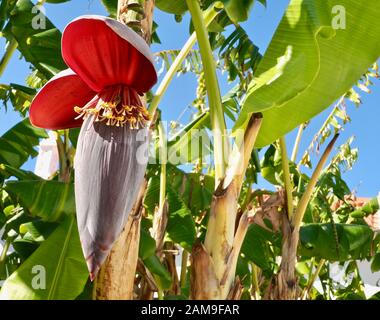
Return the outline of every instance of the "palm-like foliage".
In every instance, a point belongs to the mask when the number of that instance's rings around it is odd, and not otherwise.
[[[318,3],[306,0],[292,0],[266,52],[263,56],[240,23],[247,19],[254,1],[228,0],[222,6],[218,1],[206,0],[200,3],[203,11],[213,5],[217,13],[208,27],[208,40],[215,57],[215,69],[226,73],[232,89],[220,99],[224,116],[234,123],[235,132],[246,128],[252,113],[262,112],[263,119],[254,150],[249,150],[250,157],[241,189],[236,192],[236,226],[243,221],[244,214],[253,210],[256,216],[250,218],[236,256],[236,274],[242,286],[237,298],[279,298],[272,284],[282,270],[277,258],[284,254],[284,215],[292,227],[291,212],[287,212],[283,189],[291,188],[292,201],[296,209],[314,177],[305,173],[304,166],[315,167],[315,153],[323,148],[330,136],[340,131],[349,120],[345,101],[361,102],[357,90],[367,91],[372,78],[378,77],[375,61],[379,58],[380,3],[360,1],[341,0],[351,21],[347,21],[346,30],[335,30],[331,25],[331,8],[338,3],[333,0]],[[29,0],[2,1],[0,8],[0,28],[9,45],[1,64],[0,70],[4,70],[8,57],[17,49],[33,69],[26,84],[0,83],[0,98],[8,108],[13,108],[26,118],[0,137],[0,225],[4,247],[0,257],[0,280],[4,280],[0,294],[0,298],[25,299],[91,299],[92,284],[88,281],[77,232],[73,195],[72,166],[78,133],[75,129],[65,132],[56,132],[61,162],[60,170],[49,180],[45,180],[21,168],[27,160],[37,155],[35,148],[48,133],[30,126],[26,111],[37,89],[65,66],[60,57],[60,32],[48,19],[44,31],[31,28],[33,2]],[[214,128],[213,107],[209,105],[207,79],[201,50],[192,49],[179,64],[176,74],[192,73],[198,80],[196,98],[191,107],[194,117],[184,126],[172,124],[167,147],[168,164],[150,163],[146,175],[147,183],[139,213],[141,228],[137,242],[139,248],[134,293],[138,298],[152,298],[157,291],[159,297],[186,299],[194,295],[191,278],[197,254],[193,249],[207,238],[210,216],[215,204],[215,191],[220,181],[216,180],[214,164],[206,160],[218,147],[210,129]],[[356,210],[354,202],[348,200],[351,193],[341,174],[353,166],[357,157],[357,150],[351,147],[351,139],[342,144],[318,176],[302,217],[304,224],[299,226],[298,263],[294,271],[298,281],[298,296],[313,298],[330,298],[331,291],[339,298],[347,298],[347,293],[335,288],[327,272],[331,262],[349,261],[348,272],[356,275],[349,288],[358,297],[363,297],[355,259],[373,259],[373,270],[379,270],[379,240],[362,218],[376,212],[379,206],[376,198],[360,210]],[[287,178],[279,138],[301,124],[300,136],[314,116],[331,105],[339,100],[297,164],[297,152],[288,160],[289,182]],[[188,8],[185,0],[172,1],[156,0],[157,8],[173,15],[180,24]],[[181,48],[156,52],[162,73],[166,73],[175,60],[181,58]],[[46,289],[42,293],[34,288],[36,273],[31,272],[36,265],[43,265],[48,276],[45,280]],[[194,129],[203,129],[202,155],[189,153]],[[153,126],[153,154],[160,153],[162,136],[158,126]],[[255,185],[259,174],[280,191],[264,190]],[[117,0],[101,0],[112,17],[116,15]],[[318,274],[325,291],[321,293],[314,289],[311,279]],[[176,271],[175,258],[181,252],[181,274]],[[154,24],[153,40],[159,41],[159,25]],[[134,19],[144,18],[136,5],[131,5],[137,13]],[[174,161],[179,153],[185,168]],[[72,173],[63,183],[62,174]],[[190,24],[190,31],[198,31],[196,25]],[[46,2],[58,3],[70,0],[55,0]],[[153,95],[147,95],[149,104]]]

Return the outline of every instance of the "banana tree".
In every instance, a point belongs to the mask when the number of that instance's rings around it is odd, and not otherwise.
[[[0,85],[0,97],[24,116],[28,110],[32,125],[55,131],[60,162],[57,174],[47,181],[20,168],[34,152],[39,139],[47,137],[45,130],[34,128],[27,119],[0,137],[1,225],[5,242],[0,258],[1,299],[300,299],[324,297],[350,298],[336,289],[328,272],[331,263],[349,262],[348,273],[355,273],[355,280],[348,287],[358,296],[363,296],[355,259],[372,259],[373,271],[378,269],[379,239],[365,220],[378,210],[377,198],[361,209],[346,199],[353,195],[342,177],[343,169],[351,168],[358,156],[351,139],[334,149],[339,140],[339,133],[349,120],[344,107],[344,101],[360,102],[357,88],[367,91],[373,77],[378,77],[376,60],[380,57],[379,24],[380,4],[346,0],[334,1],[291,0],[265,53],[261,55],[241,23],[249,18],[254,1],[142,0],[101,0],[111,17],[85,16],[70,22],[62,34],[49,19],[43,32],[30,28],[34,3],[28,0],[2,1],[0,27],[9,44],[0,65],[0,73],[4,71],[16,49],[34,67],[26,86],[7,84]],[[182,128],[173,122],[170,129],[165,127],[162,100],[175,76],[186,73],[195,74],[198,84],[193,105],[194,117]],[[179,24],[186,13],[190,13],[190,37],[180,50],[164,50],[155,54],[165,73],[153,91],[149,91],[157,80],[154,61],[149,48],[150,42],[159,42],[159,26],[153,20],[155,8],[174,15]],[[298,163],[300,141],[311,119],[335,103],[331,112]],[[149,151],[146,143],[130,142],[141,130],[150,135],[150,159],[134,164],[135,153]],[[219,70],[225,72],[233,86],[225,95],[221,94]],[[287,150],[286,134],[299,127],[290,157]],[[277,190],[263,190],[257,182],[259,174]],[[313,150],[325,148],[317,161],[311,160]],[[323,293],[313,288],[316,281],[322,282]],[[303,169],[317,162],[311,174]],[[176,263],[176,256],[181,258],[180,269]]]

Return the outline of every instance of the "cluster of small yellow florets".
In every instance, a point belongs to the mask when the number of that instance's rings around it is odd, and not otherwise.
[[[129,105],[124,105],[120,104],[120,100],[116,101],[110,102],[99,101],[94,107],[90,107],[86,106],[82,108],[76,106],[73,110],[80,115],[76,118],[82,117],[86,117],[92,114],[95,118],[94,119],[95,122],[101,122],[106,121],[106,125],[119,127],[123,127],[125,125],[129,125],[131,129],[138,129],[144,127],[150,119],[149,113],[143,106]]]

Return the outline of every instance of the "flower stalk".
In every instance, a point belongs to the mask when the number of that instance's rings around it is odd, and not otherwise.
[[[226,299],[233,287],[237,255],[239,250],[236,246],[240,246],[244,235],[244,228],[237,233],[235,239],[235,228],[238,200],[244,175],[261,123],[261,116],[253,115],[244,135],[244,140],[239,148],[238,153],[229,159],[230,150],[219,86],[216,73],[216,68],[206,26],[198,0],[186,0],[192,19],[200,50],[210,111],[211,126],[213,131],[214,141],[215,185],[216,189],[213,196],[210,212],[210,216],[204,246],[200,244],[194,246],[191,259],[192,263],[191,277],[192,289],[191,297],[195,299]]]
[[[282,136],[279,140],[280,149],[281,153],[281,158],[282,166],[284,181],[284,186],[286,194],[287,212],[289,218],[290,220],[293,215],[293,197],[292,195],[293,187],[290,176],[289,163],[287,154],[286,141],[284,136]]]
[[[166,197],[166,183],[167,175],[166,171],[167,167],[167,139],[165,129],[161,120],[158,126],[159,148],[160,170],[160,181],[159,200],[159,204],[155,211],[153,221],[153,226],[151,232],[152,237],[155,239],[156,245],[156,251],[160,259],[162,259],[163,255],[164,240],[165,232],[167,224],[168,216],[168,203]]]
[[[158,127],[159,139],[159,144],[160,160],[161,164],[160,181],[160,185],[159,206],[159,211],[162,211],[164,209],[166,194],[166,176],[167,154],[167,143],[166,145],[167,140],[165,130],[162,121],[160,121],[160,123]]]
[[[226,135],[226,127],[218,80],[217,78],[215,62],[208,36],[208,32],[206,26],[198,0],[185,0],[189,9],[200,49],[201,57],[205,75],[205,80],[210,109],[211,126],[213,131],[214,139],[214,150],[215,174],[216,186],[223,179],[226,173],[228,156],[229,156],[229,145],[228,138]]]
[[[0,255],[0,265],[1,267],[4,262],[5,262],[6,256],[11,244],[11,239],[9,236],[6,240],[2,249],[2,251]]]
[[[298,152],[303,132],[305,128],[305,123],[304,123],[299,126],[295,142],[293,148],[291,156],[291,161],[294,162],[296,161],[296,159]]]
[[[321,259],[319,262],[315,271],[310,278],[308,283],[301,296],[301,298],[305,300],[309,295],[312,288],[315,282],[319,275],[322,268],[326,261],[325,259]]]
[[[297,259],[297,251],[299,240],[299,233],[301,225],[307,206],[310,201],[319,178],[323,172],[323,168],[328,158],[339,135],[337,133],[326,148],[320,159],[304,192],[291,219],[289,220],[287,216],[283,217],[283,224],[282,228],[283,233],[282,258],[280,269],[277,279],[277,286],[274,294],[276,299],[285,300],[295,300],[300,294],[295,273],[295,267]]]
[[[189,253],[184,249],[182,253],[181,264],[180,282],[180,286],[182,289],[185,285],[186,283],[186,278],[188,261]]]
[[[260,300],[261,296],[260,292],[259,279],[258,274],[259,268],[253,263],[251,263],[252,277],[252,283],[251,296],[253,296],[254,300]]]
[[[127,224],[110,254],[104,267],[102,268],[96,288],[96,299],[123,299],[132,300],[134,297],[134,288],[135,276],[138,263],[139,242],[140,236],[141,220],[143,208],[143,200],[147,187],[147,183],[145,180],[139,192],[138,200],[129,216]],[[151,26],[152,28],[154,1],[149,0],[143,1],[138,1],[118,0],[118,20],[125,23],[139,33],[143,33],[145,41],[150,44]],[[161,202],[165,200],[166,189],[162,189],[163,184],[166,188],[166,163],[161,172],[161,189],[164,193],[163,198],[160,192],[160,208],[164,209],[164,202],[161,207]],[[135,18],[140,18],[139,23],[135,23]],[[157,292],[161,298],[162,292]],[[166,147],[166,141],[162,144]],[[145,15],[144,9],[147,10]],[[161,151],[166,154],[165,150]],[[125,17],[122,16],[126,13]]]
[[[323,168],[330,154],[333,149],[335,143],[339,136],[337,133],[330,142],[326,148],[319,161],[313,173],[304,193],[301,198],[299,202],[296,210],[294,215],[292,219],[292,224],[294,228],[294,231],[299,231],[307,206],[310,200],[313,193],[314,189],[323,170]]]
[[[234,152],[227,169],[227,174],[224,180],[219,184],[217,189],[214,193],[211,205],[209,221],[204,246],[200,244],[194,247],[191,258],[192,264],[192,298],[197,299],[226,299],[233,288],[235,277],[235,271],[237,259],[250,219],[247,213],[240,218],[239,227],[235,233],[236,216],[238,207],[238,200],[240,193],[243,180],[249,161],[262,121],[262,114],[253,114],[244,133],[244,138],[238,150]]]

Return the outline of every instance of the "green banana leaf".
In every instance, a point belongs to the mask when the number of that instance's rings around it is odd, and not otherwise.
[[[88,277],[88,271],[82,253],[75,218],[72,216],[66,219],[51,235],[4,283],[0,292],[0,300],[63,300],[74,299],[82,292]]]
[[[144,264],[149,270],[153,275],[156,282],[160,289],[164,290],[170,288],[171,282],[172,282],[171,275],[156,254],[156,241],[152,238],[150,234],[147,230],[150,226],[145,225],[148,221],[143,219],[140,236],[139,254],[139,258],[143,260]]]
[[[169,204],[169,217],[166,231],[171,239],[179,244],[186,249],[190,251],[195,241],[196,234],[195,223],[193,218],[191,212],[183,201],[178,194],[172,188],[168,187],[167,191],[167,195]]]
[[[168,221],[166,231],[171,240],[179,244],[187,250],[191,250],[193,244],[194,244],[196,233],[194,220],[191,212],[178,194],[167,184],[167,196],[169,212],[168,213]],[[153,212],[156,205],[158,205],[158,201],[160,186],[160,182],[158,177],[152,177],[149,182],[146,197],[143,205],[147,206],[149,211]]]
[[[112,17],[116,17],[117,13],[117,9],[118,1],[116,0],[101,0],[102,3],[110,15]]]
[[[3,164],[0,164],[0,175],[4,178],[8,178],[11,176],[15,177],[20,180],[41,180],[41,177],[40,177],[33,173],[33,172],[20,169],[7,165]]]
[[[180,15],[184,14],[188,9],[187,10],[187,5],[185,0],[155,0],[155,5],[161,10],[165,12],[173,14]]]
[[[167,181],[170,181],[170,188],[173,190],[180,190],[179,194],[181,199],[191,212],[194,217],[209,209],[211,203],[212,195],[215,189],[215,185],[214,176],[207,174],[193,172],[189,173],[182,170],[170,164],[167,164]],[[158,205],[158,195],[152,192],[150,198],[146,198],[145,204],[150,213],[154,213],[155,206]],[[148,172],[156,172],[161,169],[159,165],[148,165]]]
[[[225,4],[225,9],[228,15],[232,21],[236,23],[237,22],[245,21],[248,19],[250,11],[252,8],[255,2],[255,0],[224,0]],[[266,4],[266,0],[257,0],[265,6]]]
[[[7,12],[9,8],[8,7],[8,1],[1,1],[0,6],[0,30],[2,30],[4,26],[5,22],[7,19]]]
[[[216,0],[211,1],[205,1],[205,5],[210,5],[213,3],[220,2],[224,4],[226,12],[230,19],[235,22],[239,22],[244,21],[248,19],[249,13],[253,6],[255,0]],[[187,5],[185,0],[156,0],[155,5],[161,10],[165,12],[177,15],[182,15],[188,10]],[[257,0],[264,5],[266,5],[266,0]]]
[[[148,259],[150,256],[155,255],[156,251],[156,242],[151,236],[148,231],[143,228],[141,228],[140,237],[139,253],[139,257],[143,260]]]
[[[27,161],[30,156],[35,157],[37,153],[34,147],[38,145],[40,138],[47,138],[48,136],[45,130],[33,127],[30,123],[29,118],[26,118],[7,131],[4,135],[0,137],[0,163],[6,164],[15,168],[19,168],[21,166]]]
[[[337,224],[326,223],[324,224],[310,224],[303,226],[300,231],[300,241],[299,254],[305,257],[313,257],[322,258],[331,261],[343,261],[351,259],[359,259],[366,258],[370,252],[373,236],[373,232],[367,225]]]
[[[13,197],[33,216],[41,217],[43,221],[47,221],[51,222],[58,221],[62,216],[66,215],[75,216],[75,205],[74,188],[73,184],[68,184],[57,181],[35,180],[25,180],[23,181],[8,181],[6,185],[5,190]]]
[[[211,142],[206,130],[209,125],[209,111],[206,111],[199,115],[192,121],[188,124],[174,136],[171,139],[168,144],[168,161],[174,165],[181,164],[190,163],[201,157],[203,158],[210,154]],[[198,149],[194,147],[198,145]]]
[[[170,288],[172,282],[172,278],[171,275],[165,267],[160,261],[160,259],[155,255],[153,255],[144,260],[144,263],[149,270],[153,275],[155,279],[157,284],[161,290],[166,290]]]
[[[265,273],[269,272],[274,264],[274,258],[271,252],[270,247],[271,247],[270,243],[276,243],[280,246],[278,234],[273,233],[267,230],[258,225],[254,224],[249,227],[241,249],[241,253],[243,254],[245,258],[254,263],[262,269]]]
[[[322,258],[331,261],[341,261],[366,258],[370,253],[371,245],[373,237],[373,232],[367,225],[340,224],[322,223],[312,223],[301,226],[300,233],[300,241],[298,250],[298,254],[304,257],[313,257]],[[263,228],[259,225],[253,224],[249,228],[243,244],[241,252],[248,260],[253,262],[265,272],[269,272],[272,267],[275,263],[273,254],[269,248],[272,247],[275,253],[280,254],[281,250],[281,234],[272,232]]]
[[[40,220],[35,220],[33,221],[27,222],[20,225],[19,230],[20,234],[24,235],[28,235],[34,241],[38,242],[42,242],[46,240],[50,234],[54,231],[58,224],[54,223],[50,223],[44,222]]]
[[[58,225],[57,223],[46,222],[39,220],[35,219],[28,222],[21,223],[18,228],[19,235],[12,241],[12,246],[17,253],[22,259],[22,261],[26,260],[39,246],[39,245],[49,237],[52,232],[54,232]],[[24,219],[30,219],[30,217],[23,216],[25,217],[20,216],[20,218],[15,221],[16,225],[20,223]],[[6,227],[10,228],[8,225]]]
[[[8,23],[4,29],[5,36],[9,38],[14,37],[17,41],[19,50],[27,61],[31,63],[48,79],[60,71],[67,68],[61,56],[61,33],[42,12],[36,12],[32,9],[35,5],[31,0],[18,0],[11,12]],[[41,25],[41,28],[36,28],[30,27],[35,23],[39,26],[43,18],[47,25]]]
[[[3,103],[7,110],[8,102],[11,102],[13,108],[19,112],[24,117],[26,116],[27,110],[31,102],[37,91],[35,89],[14,83],[8,84],[10,85],[0,84],[0,99]]]
[[[250,84],[241,112],[234,128],[235,130],[245,127],[251,113],[256,112],[263,112],[263,123],[255,147],[262,147],[271,143],[304,122],[310,119],[328,107],[337,99],[349,90],[378,58],[380,54],[380,43],[379,39],[380,29],[380,1],[356,0],[326,0],[322,1],[308,0],[292,0],[264,56],[259,65],[254,78]]]

